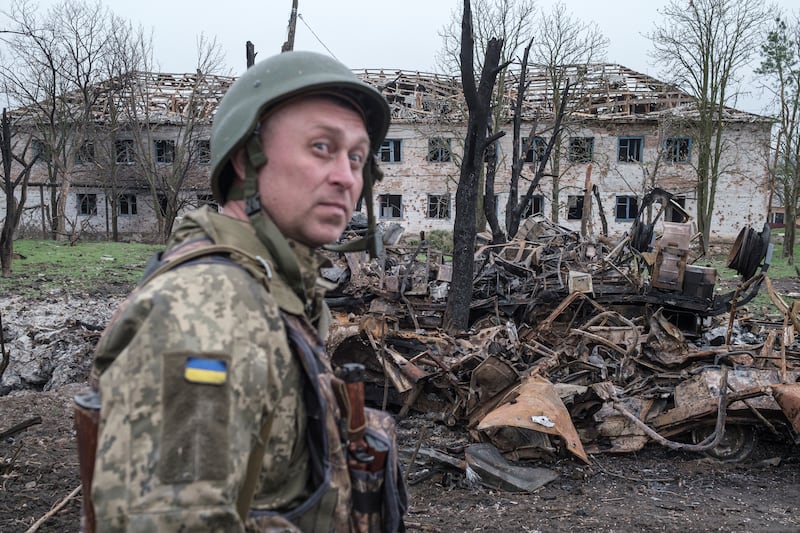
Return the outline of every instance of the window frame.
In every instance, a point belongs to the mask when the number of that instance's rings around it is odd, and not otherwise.
[[[594,136],[586,136],[582,137],[574,136],[575,137],[570,137],[568,142],[567,157],[568,161],[580,164],[587,164],[593,162],[594,158]],[[576,147],[577,143],[588,143],[588,158],[586,147],[582,147],[579,154]]]
[[[116,165],[132,165],[136,163],[136,156],[135,143],[133,139],[118,139],[114,141],[114,160]],[[120,158],[121,154],[125,156],[124,159]]]
[[[528,138],[522,139],[520,149],[520,151],[524,158],[524,163],[537,163],[543,160],[547,145],[547,140],[541,136],[533,136],[530,148],[526,152],[525,148],[525,144]]]
[[[395,163],[402,162],[402,139],[398,138],[385,138],[379,149],[377,156],[378,160],[382,163]]]
[[[452,142],[451,138],[439,137],[432,137],[428,139],[428,152],[426,158],[428,162],[444,163],[452,161]]]
[[[671,163],[684,164],[692,162],[691,161],[692,138],[689,136],[672,136],[664,139],[664,153],[666,154],[665,161]],[[684,157],[680,157],[681,151],[680,143],[685,141],[686,148]],[[669,146],[672,142],[674,146]]]
[[[643,161],[644,143],[644,137],[640,136],[618,136],[617,157],[617,161],[623,163],[640,163]],[[627,157],[623,157],[623,150],[624,152]]]
[[[520,221],[530,217],[537,215],[544,215],[544,195],[540,194],[535,194],[531,196],[531,201],[528,205],[525,211],[521,212],[520,217]],[[536,206],[537,202],[539,205],[539,209],[537,210]]]
[[[130,193],[119,194],[117,208],[119,216],[133,216],[138,215],[138,206],[136,194]]]
[[[153,139],[154,159],[155,163],[160,164],[169,164],[174,163],[175,159],[176,144],[174,139]]]
[[[583,194],[579,195],[568,195],[567,200],[567,211],[566,216],[567,220],[581,220],[583,212],[584,196]]]
[[[193,150],[196,164],[206,166],[211,164],[211,154],[210,139],[198,139],[194,141]]]
[[[638,197],[634,195],[615,195],[615,221],[620,222],[629,222],[635,220],[638,215],[639,207],[638,205],[639,201]],[[621,209],[624,211],[621,217]],[[634,211],[631,215],[631,208]]]
[[[451,217],[451,197],[450,193],[428,193],[427,197],[426,218],[437,220],[449,220]],[[435,209],[436,213],[432,213]]]
[[[378,211],[380,219],[401,219],[403,215],[402,195],[386,193],[378,195]],[[392,215],[384,215],[384,209],[392,209],[393,213]],[[394,214],[394,210],[397,210],[397,215]],[[392,201],[396,199],[396,202]]]
[[[89,216],[87,217],[97,216],[97,193],[76,193],[76,209],[78,216]]]
[[[76,151],[74,155],[74,160],[75,164],[81,165],[86,164],[92,164],[96,162],[95,154],[94,143],[90,141],[85,141]]]

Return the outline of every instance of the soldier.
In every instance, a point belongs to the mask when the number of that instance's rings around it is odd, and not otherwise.
[[[318,271],[324,260],[314,249],[338,239],[361,195],[371,204],[371,182],[381,176],[374,159],[389,126],[390,110],[379,92],[357,79],[350,70],[327,56],[306,52],[287,52],[255,64],[230,87],[215,115],[211,137],[211,186],[222,213],[204,208],[187,215],[172,236],[156,268],[122,306],[96,348],[95,367],[102,404],[92,494],[98,531],[227,531],[258,530],[347,531],[358,526],[352,517],[351,483],[339,420],[339,405],[330,385],[329,363],[320,347],[329,321]],[[393,511],[381,528],[401,528],[402,511]]]

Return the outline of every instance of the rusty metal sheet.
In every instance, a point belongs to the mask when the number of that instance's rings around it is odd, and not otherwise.
[[[719,385],[722,372],[721,368],[705,368],[701,372],[677,385],[674,392],[675,406],[680,407],[686,407],[710,398],[719,398]],[[761,369],[749,367],[729,368],[727,380],[731,391],[736,391],[757,387],[765,388],[781,383],[780,371],[776,369]],[[757,398],[748,399],[748,404],[756,409],[777,410],[781,409],[770,395],[763,395]],[[748,408],[741,401],[730,404],[729,409],[738,410]],[[800,372],[794,371],[788,373],[792,380],[796,380]]]
[[[535,375],[524,378],[517,391],[517,395],[511,403],[504,404],[487,414],[478,425],[477,430],[486,430],[497,427],[508,426],[524,428],[560,437],[567,449],[586,463],[590,463],[569,414],[550,381],[540,376]]]
[[[789,383],[785,384],[772,385],[773,396],[796,432],[800,433],[800,383]]]

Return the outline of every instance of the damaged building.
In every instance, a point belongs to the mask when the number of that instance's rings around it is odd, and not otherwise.
[[[84,135],[66,151],[58,180],[47,179],[55,164],[29,117],[26,127],[34,131],[33,151],[40,154],[30,177],[31,189],[18,235],[35,236],[47,232],[45,209],[55,200],[54,187],[62,197],[66,227],[80,228],[85,237],[110,238],[112,232],[125,239],[152,239],[158,232],[158,212],[165,213],[166,191],[179,175],[178,213],[212,201],[207,182],[210,123],[216,105],[233,78],[195,74],[141,74],[124,81],[110,80],[97,89],[91,117],[91,135]],[[558,195],[553,194],[553,179],[543,179],[523,217],[541,214],[571,229],[579,227],[588,172],[599,196],[591,222],[599,227],[602,219],[611,235],[621,235],[636,217],[645,193],[656,186],[674,192],[676,203],[694,213],[696,197],[694,164],[697,156],[690,130],[695,113],[691,97],[674,87],[616,64],[565,67],[571,80],[580,79],[579,94],[569,114],[558,159],[559,176]],[[406,71],[363,70],[355,72],[365,81],[380,89],[392,107],[393,122],[378,156],[386,177],[376,190],[375,211],[385,223],[397,223],[410,233],[452,229],[455,212],[454,200],[466,115],[459,77]],[[726,149],[716,198],[712,239],[733,239],[744,224],[762,224],[768,214],[768,175],[766,166],[771,122],[766,118],[728,108],[724,141]],[[553,119],[553,105],[546,75],[533,71],[524,99],[521,129],[531,142],[522,152],[526,160],[523,183],[532,176],[529,168],[541,157]],[[511,170],[512,136],[507,134],[497,142],[498,164],[495,190],[499,219],[503,220]],[[517,91],[514,71],[508,73],[499,115],[510,131],[511,107]],[[121,106],[134,110],[139,129],[119,117]]]

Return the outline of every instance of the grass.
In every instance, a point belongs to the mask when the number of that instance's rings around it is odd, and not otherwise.
[[[78,292],[92,292],[111,287],[126,293],[139,280],[149,257],[164,246],[133,243],[96,242],[77,243],[71,246],[67,243],[45,240],[17,240],[14,244],[14,253],[19,254],[12,262],[12,276],[7,278],[0,277],[0,294],[12,293],[32,297],[43,297],[55,290],[70,290]]]

